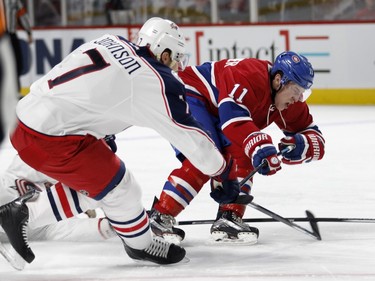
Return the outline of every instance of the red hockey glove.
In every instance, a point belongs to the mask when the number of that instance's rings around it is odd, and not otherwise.
[[[280,151],[287,146],[292,146],[295,148],[289,152],[281,154],[283,155],[282,162],[289,165],[293,165],[298,164],[307,163],[314,160],[321,160],[325,153],[324,148],[325,141],[317,127],[315,127],[305,130],[292,136],[288,136],[281,139],[279,146]]]
[[[219,176],[211,180],[211,190],[210,196],[217,202],[221,204],[225,204],[234,202],[237,198],[240,192],[240,188],[239,183],[236,176],[236,170],[237,166],[234,161],[230,158],[227,162],[227,166],[223,173]]]
[[[255,132],[246,139],[245,152],[252,161],[253,167],[257,167],[262,164],[263,159],[267,162],[267,165],[261,168],[258,172],[263,175],[272,175],[281,169],[281,162],[277,156],[277,151],[274,145],[273,145],[271,137],[267,134],[260,132]]]

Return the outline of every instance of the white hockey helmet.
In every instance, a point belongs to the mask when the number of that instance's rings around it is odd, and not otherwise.
[[[139,31],[138,36],[137,45],[142,46],[148,46],[153,54],[159,59],[162,53],[168,48],[171,52],[171,57],[173,62],[178,64],[178,70],[183,70],[186,66],[188,61],[188,57],[185,53],[185,39],[183,34],[178,26],[173,22],[169,20],[158,17],[153,17],[146,21]]]

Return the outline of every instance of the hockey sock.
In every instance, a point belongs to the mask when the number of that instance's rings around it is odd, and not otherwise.
[[[223,204],[219,206],[219,209],[217,214],[217,218],[218,220],[221,216],[223,212],[227,211],[231,211],[235,213],[238,217],[242,218],[246,209],[246,205],[238,204]]]
[[[97,201],[71,189],[58,181],[56,184],[46,188],[45,192],[41,192],[35,201],[30,201],[26,203],[30,213],[29,224],[32,228],[39,227],[70,218],[79,214],[88,209],[95,209],[98,203]]]
[[[134,249],[142,250],[148,247],[152,241],[152,233],[150,227],[148,216],[142,204],[141,193],[142,193],[141,188],[130,170],[128,168],[125,174],[117,186],[102,199],[99,206],[102,208],[111,226],[116,233],[124,242],[128,246]]]
[[[249,158],[248,157],[241,154],[236,154],[237,172],[238,181],[241,182],[252,170],[248,167],[251,167],[251,162]],[[246,205],[238,204],[223,204],[219,206],[217,217],[218,218],[220,218],[222,213],[225,211],[231,211],[235,213],[238,217],[242,218],[244,214],[246,209]],[[240,192],[240,196],[242,194],[250,194],[253,184],[253,180],[252,178],[248,180],[241,186]]]
[[[163,188],[163,190],[158,201],[153,207],[160,212],[164,214],[168,214],[176,217],[194,198],[199,192],[203,186],[208,180],[209,176],[205,175],[191,164],[189,160],[185,159],[182,163],[181,168],[173,170]]]

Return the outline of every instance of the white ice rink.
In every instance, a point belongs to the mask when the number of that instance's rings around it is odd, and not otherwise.
[[[259,243],[252,246],[214,246],[207,244],[210,225],[182,226],[186,233],[186,239],[182,244],[186,249],[190,263],[171,266],[146,266],[138,264],[128,258],[117,238],[109,241],[96,243],[60,242],[30,242],[37,259],[21,272],[13,270],[4,260],[0,258],[0,281],[93,281],[110,280],[114,281],[157,280],[238,280],[266,281],[323,280],[375,280],[375,223],[319,222],[322,241],[318,241],[279,222],[264,222],[252,224],[260,229]],[[358,218],[375,218],[375,107],[367,106],[312,106],[311,110],[326,139],[326,155],[322,161],[298,166],[283,166],[283,170],[271,177],[256,175],[253,193],[255,202],[285,217],[303,217],[308,209],[317,217]],[[132,170],[143,188],[143,200],[146,208],[150,207],[154,196],[159,194],[166,178],[172,169],[179,165],[168,143],[151,130],[139,128],[132,128],[118,136],[118,154],[125,162],[127,168]],[[210,198],[208,185],[177,220],[211,219],[215,217],[217,206]],[[0,153],[1,172],[6,168],[14,154],[10,145],[6,143]],[[268,217],[248,207],[245,218],[255,218]],[[267,129],[276,144],[281,134],[275,126]],[[298,222],[301,226],[309,228],[308,223]]]

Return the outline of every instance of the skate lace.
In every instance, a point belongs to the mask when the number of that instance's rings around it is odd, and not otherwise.
[[[27,229],[28,221],[26,221],[26,222],[22,224],[21,228],[22,236],[24,242],[27,248],[30,248],[27,234]]]
[[[152,242],[149,247],[144,250],[144,251],[153,256],[167,258],[168,253],[170,245],[168,242],[164,241],[157,237],[154,237]]]
[[[27,234],[27,230],[28,220],[21,224],[21,232],[22,238],[27,248],[30,248],[28,239]],[[2,220],[1,219],[2,215],[8,213],[6,212],[11,213],[12,205],[13,204],[19,204],[19,202],[14,202],[3,206],[0,210],[0,224],[2,224]]]

